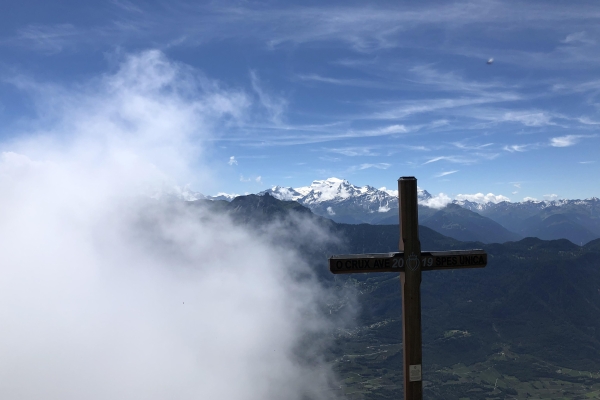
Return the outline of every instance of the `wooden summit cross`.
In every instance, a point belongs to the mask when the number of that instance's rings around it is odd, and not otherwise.
[[[376,254],[336,255],[329,258],[330,271],[335,274],[375,272],[400,272],[402,292],[402,304],[404,395],[405,400],[422,400],[422,356],[420,288],[421,280],[421,271],[466,268],[481,268],[487,265],[487,254],[482,250],[438,251],[421,252],[421,248],[418,231],[417,179],[413,177],[401,177],[398,181],[400,231],[399,252]]]

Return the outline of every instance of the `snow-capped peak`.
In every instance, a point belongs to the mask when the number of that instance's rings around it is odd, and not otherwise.
[[[311,198],[313,202],[317,202],[328,201],[338,199],[346,199],[357,193],[364,192],[363,188],[358,188],[345,180],[337,178],[330,178],[323,180],[316,180],[312,182],[310,186],[296,188],[275,186],[258,194],[262,194],[268,193],[281,200],[292,200],[304,202]]]
[[[215,196],[206,196],[206,199],[211,200],[224,200],[229,202],[241,195],[237,194],[230,194],[222,192],[218,192]]]
[[[344,204],[346,208],[351,202],[355,207],[373,212],[385,212],[398,207],[397,202],[398,190],[389,190],[384,187],[380,189],[367,185],[360,187],[354,185],[344,179],[332,177],[321,180],[315,180],[308,186],[300,187],[296,188],[275,186],[258,194],[261,195],[268,193],[274,197],[281,200],[291,200],[296,201],[312,209],[323,207],[331,214],[335,208]],[[425,190],[418,188],[418,197],[420,204],[427,201],[433,197]]]
[[[267,193],[276,198],[282,200],[291,200],[296,201],[312,209],[321,208],[330,215],[335,215],[335,208],[342,205],[349,206],[358,207],[369,212],[385,212],[392,208],[397,207],[397,202],[395,198],[387,193],[367,185],[362,187],[358,187],[343,179],[332,177],[324,180],[314,180],[311,185],[297,188],[275,186],[269,189],[259,193],[259,195],[263,195]]]
[[[333,177],[325,180],[315,180],[309,187],[299,188],[297,192],[306,193],[304,197],[309,196],[312,198],[312,202],[319,202],[328,201],[336,199],[347,199],[357,192],[360,192],[359,188],[342,179]]]
[[[268,193],[275,198],[286,201],[295,201],[304,196],[296,190],[290,187],[287,188],[279,186],[275,186],[270,189],[258,193],[258,195],[263,195]]]

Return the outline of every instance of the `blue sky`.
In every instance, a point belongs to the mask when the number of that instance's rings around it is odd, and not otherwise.
[[[453,195],[492,192],[520,202],[523,198],[586,198],[600,195],[600,133],[600,3],[590,2],[370,2],[231,2],[115,1],[12,1],[3,5],[0,20],[0,151],[12,151],[13,142],[32,135],[40,126],[69,118],[64,104],[82,103],[79,96],[97,99],[103,83],[135,78],[122,72],[135,63],[155,66],[149,79],[172,73],[169,83],[152,94],[170,96],[176,87],[178,103],[198,104],[203,132],[197,160],[192,157],[191,172],[176,179],[205,194],[257,192],[273,185],[300,187],[334,175],[356,184],[393,187],[398,176],[414,175],[429,192]],[[48,129],[52,136],[70,135],[63,129]]]

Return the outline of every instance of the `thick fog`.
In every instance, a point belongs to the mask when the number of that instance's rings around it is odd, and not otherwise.
[[[162,53],[150,51],[121,58],[110,73],[69,87],[13,76],[12,82],[35,102],[35,116],[21,124],[0,147],[0,399],[291,399],[331,397],[334,378],[325,364],[319,362],[319,341],[306,340],[307,336],[324,337],[332,326],[321,310],[327,298],[305,263],[279,240],[271,240],[268,228],[257,235],[225,219],[165,198],[164,194],[177,184],[193,181],[198,192],[212,176],[205,145],[221,127],[251,117],[252,99],[241,90],[227,89],[187,67],[169,61]],[[322,242],[326,235],[309,226],[310,237]]]

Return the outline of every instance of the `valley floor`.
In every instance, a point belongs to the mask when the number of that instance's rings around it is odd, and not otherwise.
[[[501,351],[485,360],[468,366],[461,364],[439,369],[425,368],[424,379],[424,398],[433,399],[600,399],[600,371],[579,371],[547,363],[527,355],[523,356],[513,353],[507,345]],[[341,356],[333,361],[334,368],[342,380],[339,390],[346,398],[354,400],[385,399],[398,399],[403,386],[401,365],[397,361],[402,358],[402,343],[392,344],[368,345],[361,346],[359,341],[349,353]]]

